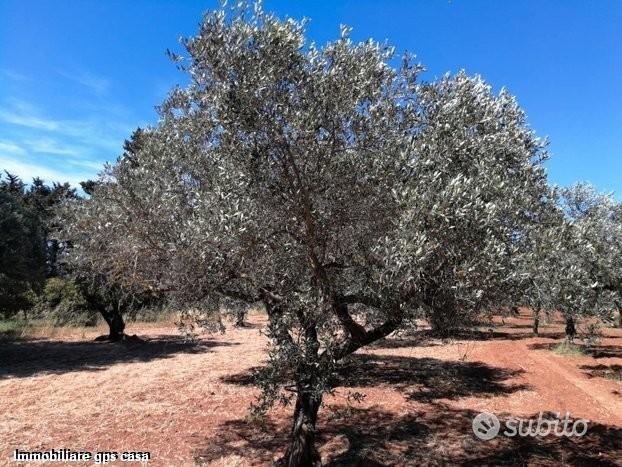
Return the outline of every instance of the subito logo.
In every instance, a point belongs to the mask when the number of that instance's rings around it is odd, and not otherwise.
[[[491,440],[498,435],[500,428],[500,421],[494,414],[486,412],[482,412],[475,417],[472,422],[472,428],[475,435],[482,440]]]

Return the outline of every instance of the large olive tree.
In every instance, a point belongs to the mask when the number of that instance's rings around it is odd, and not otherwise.
[[[435,332],[446,335],[452,328],[467,324],[478,312],[497,311],[502,307],[512,305],[513,287],[518,282],[517,265],[534,257],[535,250],[523,247],[549,209],[550,199],[541,163],[547,158],[543,142],[537,139],[526,125],[525,116],[513,97],[504,90],[496,97],[480,78],[470,78],[461,73],[454,77],[447,77],[418,89],[418,130],[413,142],[408,163],[411,176],[407,187],[402,188],[404,212],[399,224],[400,256],[399,266],[405,276],[416,283],[417,296]],[[414,274],[412,268],[415,264],[423,268]]]
[[[321,47],[304,42],[304,24],[244,8],[231,13],[221,10],[206,15],[196,36],[184,41],[188,57],[177,57],[192,81],[186,89],[174,89],[160,108],[161,120],[156,128],[145,130],[140,150],[107,169],[91,199],[81,204],[67,230],[76,241],[75,254],[86,261],[105,258],[103,272],[123,283],[171,293],[181,301],[215,314],[221,303],[263,301],[269,318],[268,334],[273,344],[261,381],[266,406],[294,391],[295,401],[291,443],[284,458],[288,465],[315,465],[320,459],[314,444],[316,420],[324,392],[331,389],[333,369],[348,355],[400,328],[422,311],[442,323],[445,315],[464,318],[499,302],[515,275],[516,239],[531,221],[530,213],[545,193],[545,177],[540,163],[545,155],[542,146],[525,124],[524,114],[507,91],[496,96],[482,80],[461,74],[430,84],[416,84],[420,68],[406,56],[399,67],[393,67],[393,49],[374,42],[353,43],[344,27],[338,39]]]

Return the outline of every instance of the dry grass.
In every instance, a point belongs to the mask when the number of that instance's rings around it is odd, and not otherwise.
[[[585,355],[586,353],[581,346],[570,342],[565,341],[554,346],[552,349],[553,352],[559,355],[568,356],[578,356]]]

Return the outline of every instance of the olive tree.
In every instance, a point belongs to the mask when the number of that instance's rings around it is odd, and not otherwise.
[[[517,264],[535,256],[535,251],[523,248],[526,240],[538,226],[550,203],[542,163],[547,157],[544,142],[536,138],[526,124],[525,116],[513,97],[505,89],[496,97],[482,80],[460,73],[454,77],[447,76],[437,82],[418,88],[418,130],[411,149],[408,165],[412,178],[404,189],[403,205],[406,215],[397,231],[403,246],[399,263],[405,277],[415,282],[418,298],[434,330],[442,336],[471,321],[478,313],[515,305],[511,299],[514,284],[518,281]],[[414,264],[424,266],[416,276],[411,269]]]
[[[518,273],[514,277],[514,283],[507,296],[508,304],[523,306],[531,310],[533,314],[533,331],[537,336],[542,313],[550,315],[559,309],[561,299],[568,290],[583,286],[575,274],[568,275],[567,267],[572,265],[571,257],[577,249],[576,238],[572,234],[572,227],[559,203],[559,192],[552,186],[541,199],[541,204],[531,212],[532,222],[526,225],[517,241],[517,250],[516,260]]]
[[[598,194],[592,187],[580,184],[569,188],[551,188],[545,208],[537,212],[538,219],[533,228],[526,228],[526,234],[521,241],[515,299],[534,310],[534,333],[538,333],[540,312],[545,311],[549,313],[560,312],[566,321],[566,340],[572,341],[576,333],[576,322],[583,317],[590,316],[605,318],[619,302],[620,262],[620,242],[619,206],[608,196]]]
[[[153,256],[146,254],[144,248],[125,232],[127,222],[140,222],[140,218],[131,218],[131,212],[112,200],[109,186],[116,183],[104,174],[98,181],[88,181],[81,185],[90,198],[68,198],[59,210],[57,222],[61,227],[56,233],[64,245],[60,263],[62,274],[70,278],[85,302],[84,307],[91,313],[99,313],[109,327],[109,335],[100,337],[115,342],[125,339],[125,324],[124,315],[141,307],[155,303],[160,297],[153,284],[140,280],[140,267],[154,267]],[[134,166],[136,154],[146,138],[145,132],[139,127],[125,143],[123,153],[118,160],[117,167]]]
[[[574,232],[576,248],[574,262],[581,270],[589,285],[588,292],[591,299],[587,307],[582,310],[582,314],[596,316],[602,319],[609,318],[613,310],[622,308],[622,206],[609,195],[598,193],[592,186],[585,184],[578,184],[560,191],[560,203]]]
[[[305,42],[304,23],[279,19],[256,8],[244,8],[230,12],[223,9],[205,15],[197,35],[184,41],[187,57],[175,56],[191,79],[188,87],[174,89],[160,108],[160,124],[144,131],[140,149],[107,169],[91,198],[80,206],[66,227],[76,242],[75,252],[85,260],[105,257],[103,272],[121,283],[168,292],[189,308],[203,310],[204,323],[213,323],[222,303],[263,301],[269,320],[267,331],[272,343],[267,366],[258,381],[264,391],[262,408],[295,394],[291,441],[284,460],[289,466],[319,464],[315,443],[316,421],[324,392],[332,390],[334,368],[348,355],[406,325],[422,312],[441,322],[448,316],[465,318],[499,302],[515,274],[516,242],[545,190],[544,146],[525,125],[525,117],[513,97],[504,91],[497,95],[481,79],[459,74],[428,84],[417,84],[421,68],[406,55],[398,68],[393,66],[393,48],[370,41],[354,44],[344,26],[338,39],[321,47]]]

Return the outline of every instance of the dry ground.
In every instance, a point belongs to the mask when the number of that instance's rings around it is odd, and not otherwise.
[[[563,337],[561,323],[541,328],[541,337],[532,338],[528,314],[456,340],[444,341],[428,338],[424,331],[410,338],[384,340],[355,358],[342,372],[341,385],[334,396],[327,397],[320,414],[320,449],[325,463],[339,465],[622,465],[622,383],[618,380],[622,363],[622,330],[606,329],[606,338],[586,356],[560,356],[549,349]],[[12,465],[12,450],[70,449],[96,451],[150,451],[153,465],[267,465],[283,454],[292,407],[274,409],[265,421],[248,419],[248,407],[258,393],[251,384],[249,370],[261,364],[267,344],[260,331],[265,321],[259,314],[251,318],[251,326],[214,336],[205,336],[197,346],[184,343],[173,326],[131,325],[128,330],[143,337],[147,342],[114,344],[90,341],[99,331],[75,332],[51,338],[4,339],[0,341],[0,465]],[[570,413],[572,417],[590,419],[588,433],[580,438],[554,437],[498,437],[490,441],[477,440],[471,430],[472,417],[484,410],[501,416],[536,417],[539,411]],[[348,393],[356,390],[367,395],[362,402],[348,401]]]

